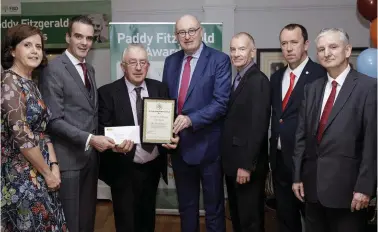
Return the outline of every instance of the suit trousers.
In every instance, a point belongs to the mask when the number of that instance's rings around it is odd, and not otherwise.
[[[144,164],[135,163],[130,160],[126,161],[128,162],[122,177],[121,177],[111,186],[111,190],[115,222],[117,232],[155,232],[155,226],[156,202],[156,197],[160,176],[160,162],[156,159]]]
[[[305,205],[300,201],[296,198],[292,190],[292,169],[286,166],[283,160],[284,159],[283,154],[280,150],[277,150],[276,157],[276,167],[273,171],[273,182],[276,200],[276,208],[278,227],[278,232],[302,232],[302,228],[301,215],[304,216],[305,212]]]
[[[236,181],[236,176],[226,176],[226,181],[229,205],[233,228],[233,232],[264,232],[264,197],[265,175],[262,173],[255,173],[251,172],[251,177],[249,182],[245,184],[238,184]]]
[[[59,192],[68,228],[70,232],[93,232],[94,230],[97,196],[97,189],[99,166],[98,152],[92,152],[86,164],[83,169],[78,170],[62,171],[61,174],[61,183],[60,192]]]
[[[305,220],[306,228],[306,232],[367,232],[366,222],[367,213],[366,209],[358,211],[351,212],[351,209],[342,209],[328,208],[323,206],[318,202],[316,203],[306,203],[306,216]]]
[[[206,213],[205,222],[206,220],[206,232],[225,232],[225,226],[224,189],[220,158],[218,157],[215,161],[196,165],[188,165],[179,154],[176,154],[171,156],[173,170],[174,172],[176,188],[178,197],[180,217],[181,219],[181,232],[199,232],[199,211],[200,189],[200,184],[202,184],[202,188],[204,200],[204,205]]]

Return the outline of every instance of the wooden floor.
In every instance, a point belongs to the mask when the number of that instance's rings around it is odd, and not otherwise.
[[[112,205],[110,201],[99,201],[97,205],[96,219],[95,228],[95,232],[115,232],[114,219]],[[155,232],[180,232],[180,220],[179,216],[175,216],[157,215],[156,220],[156,227]],[[266,211],[266,218],[265,222],[266,228],[266,232],[272,232],[276,231],[275,228],[275,221],[274,216],[272,212]],[[201,232],[206,232],[204,217],[200,217],[200,228]],[[226,219],[226,232],[232,232],[232,227],[230,219]]]

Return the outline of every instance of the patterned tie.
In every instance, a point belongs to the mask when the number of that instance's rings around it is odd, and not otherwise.
[[[240,83],[241,77],[239,73],[240,72],[238,72],[235,78],[234,85],[233,91],[234,89],[234,92],[237,88],[239,83]]]
[[[88,76],[87,68],[85,63],[79,63],[83,70],[84,76],[85,85],[89,93],[91,90],[91,86]]]
[[[135,91],[137,96],[136,97],[136,105],[137,115],[138,125],[141,125],[143,121],[143,105],[142,101],[141,94],[142,87],[138,87],[134,88]],[[152,152],[155,146],[152,144],[146,144],[142,143],[141,145],[144,150],[150,153]]]
[[[282,110],[285,110],[285,108],[287,104],[291,94],[293,90],[295,79],[296,76],[295,75],[292,71],[290,74],[290,85],[288,90],[282,102]]]
[[[192,56],[188,56],[184,68],[182,76],[181,83],[178,100],[178,114],[181,114],[182,109],[184,104],[187,92],[189,86],[190,76],[191,71],[190,62],[192,58]]]
[[[335,99],[337,86],[337,82],[336,81],[332,81],[332,89],[330,94],[325,105],[319,124],[317,136],[318,143],[320,143],[326,125],[334,103]]]

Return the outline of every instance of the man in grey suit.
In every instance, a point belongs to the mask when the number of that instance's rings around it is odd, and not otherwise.
[[[94,28],[91,20],[85,16],[77,16],[70,21],[68,31],[66,35],[67,49],[63,54],[51,61],[43,71],[40,80],[40,89],[45,102],[52,112],[52,116],[48,125],[48,130],[55,148],[61,172],[61,182],[60,195],[69,230],[73,232],[93,232],[96,207],[98,171],[99,166],[97,150],[101,152],[107,149],[114,148],[114,141],[104,136],[97,136],[98,118],[98,99],[94,68],[87,63],[85,59],[93,43]]]
[[[297,198],[305,202],[306,232],[365,232],[366,209],[376,190],[377,170],[376,166],[377,160],[377,80],[351,69],[348,61],[352,50],[347,33],[340,29],[322,29],[316,40],[318,59],[320,63],[327,71],[327,76],[316,80],[306,86],[303,103],[299,113],[299,120],[297,129],[293,161],[294,165],[293,190]]]

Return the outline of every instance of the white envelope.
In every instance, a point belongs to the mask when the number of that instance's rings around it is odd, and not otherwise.
[[[134,142],[136,144],[140,144],[140,130],[139,126],[120,126],[118,127],[105,127],[105,136],[106,136],[113,139],[114,140],[116,144],[120,144],[125,140],[130,140]]]

